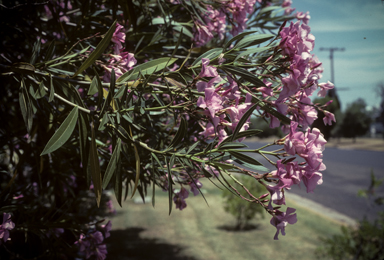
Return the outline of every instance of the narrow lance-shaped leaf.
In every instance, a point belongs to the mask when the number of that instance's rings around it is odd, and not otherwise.
[[[103,180],[102,187],[104,189],[106,189],[112,177],[115,172],[117,166],[120,159],[121,145],[121,140],[122,139],[118,138],[116,146],[113,152],[110,160],[107,166]]]
[[[85,114],[80,112],[79,117],[78,123],[79,125],[79,133],[80,151],[81,159],[84,171],[88,179],[87,170],[88,163],[89,157],[89,147],[88,134],[89,126],[88,115]],[[87,180],[87,183],[90,183],[90,180]]]
[[[241,40],[235,45],[234,49],[238,49],[245,48],[251,46],[257,45],[264,42],[269,40],[275,37],[274,35],[268,34],[258,34],[256,35],[252,35],[245,37]]]
[[[173,139],[166,150],[168,150],[175,146],[175,145],[180,143],[182,140],[185,134],[186,128],[187,128],[185,119],[182,116],[181,121],[181,122],[178,130],[175,135]]]
[[[178,58],[158,58],[160,59],[153,60],[143,64],[137,66],[132,70],[125,73],[121,76],[119,78],[116,83],[122,83],[128,81],[128,79],[132,79],[134,80],[138,77],[141,72],[144,76],[149,74],[150,75],[156,72],[161,70],[167,66],[169,66],[173,64],[177,59]]]
[[[98,96],[97,107],[99,107],[100,106],[103,99],[103,89],[102,84],[100,80],[100,78],[94,66],[93,68],[93,72],[94,70],[97,86],[98,92]]]
[[[238,40],[240,40],[244,38],[246,36],[250,34],[256,33],[258,31],[251,31],[249,32],[244,32],[237,35],[231,39],[225,44],[223,48],[225,49],[229,47],[230,47],[231,44]]]
[[[53,79],[52,75],[50,75],[50,93],[49,97],[48,102],[52,102],[54,98],[54,94],[55,92],[54,88]]]
[[[138,151],[136,146],[133,142],[132,144],[134,149],[136,165],[136,174],[134,190],[133,190],[131,198],[133,197],[136,191],[138,184],[138,183],[140,176],[140,159]],[[132,132],[130,128],[130,135],[132,139]]]
[[[260,162],[253,158],[240,152],[234,151],[229,151],[229,153],[238,159],[247,163],[257,165],[263,165]]]
[[[168,175],[168,190],[169,208],[169,215],[171,214],[173,202],[172,200],[173,190],[173,186],[172,188],[173,181],[172,177],[171,170],[167,161],[166,155],[165,157],[164,157],[167,169]]]
[[[86,69],[95,62],[95,61],[104,51],[109,45],[113,35],[116,29],[116,20],[111,26],[108,31],[104,37],[99,43],[96,48],[89,56],[80,67],[72,77],[72,78],[83,72]]]
[[[48,142],[43,151],[40,155],[44,155],[52,152],[60,148],[70,137],[76,125],[76,124],[78,117],[78,106],[75,106],[67,117],[63,122],[55,133]]]
[[[247,81],[253,84],[257,87],[261,87],[264,86],[265,88],[265,85],[258,77],[246,70],[238,67],[228,65],[224,65],[220,67],[226,71],[241,77],[242,79]]]
[[[255,135],[256,135],[262,132],[262,130],[256,129],[248,129],[250,130],[243,131],[238,133],[236,137],[237,137],[237,139],[245,137],[249,137]],[[232,142],[231,141],[231,139],[233,135],[229,135],[220,145],[219,148],[226,143]]]
[[[98,155],[97,150],[95,139],[94,127],[92,124],[91,132],[91,136],[90,157],[90,162],[92,181],[93,179],[94,190],[98,207],[100,206],[101,196],[102,192],[102,188],[101,184],[102,184],[101,178],[101,174]]]
[[[230,141],[232,142],[233,141],[236,139],[237,139],[237,135],[240,131],[242,127],[251,115],[254,110],[255,110],[258,105],[257,103],[250,108],[249,108],[247,112],[245,112],[241,119],[239,121],[233,133]]]
[[[108,94],[107,92],[106,98],[100,113],[100,117],[102,117],[107,110],[107,109],[110,105],[110,101],[111,102],[114,90],[115,82],[115,78],[116,78],[114,69],[112,69],[111,74],[110,88]],[[103,88],[103,96],[105,90]]]
[[[23,118],[24,121],[27,128],[27,131],[30,132],[32,127],[32,119],[33,121],[32,109],[28,93],[25,88],[25,84],[23,80],[22,79],[19,95],[19,102]]]
[[[45,59],[44,60],[45,62],[51,59],[54,53],[55,47],[55,41],[53,40],[50,44],[46,53]]]
[[[119,158],[119,162],[118,160],[115,176],[115,181],[114,190],[116,199],[120,206],[121,208],[122,206],[122,179],[121,162],[121,158]]]
[[[202,63],[202,58],[207,58],[211,60],[217,57],[221,54],[223,53],[223,48],[216,48],[208,51],[199,56],[192,64],[192,66],[194,66],[198,65]]]
[[[39,99],[45,96],[46,94],[44,83],[42,80],[41,82],[38,87],[38,88],[34,94],[34,97],[37,99]]]
[[[88,90],[87,95],[93,95],[97,93],[98,91],[98,83],[97,76],[95,76],[92,80],[92,81]]]

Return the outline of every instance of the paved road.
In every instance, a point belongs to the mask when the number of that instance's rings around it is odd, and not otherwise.
[[[384,152],[380,152],[357,150],[343,150],[335,148],[326,148],[323,158],[327,168],[323,173],[323,184],[317,187],[314,193],[307,194],[304,184],[301,188],[296,186],[291,189],[292,193],[305,197],[348,216],[354,219],[362,220],[365,216],[370,220],[375,219],[379,211],[384,211],[384,206],[376,207],[369,206],[368,200],[358,197],[357,193],[359,189],[366,189],[370,183],[370,174],[372,168],[377,178],[384,178]],[[255,149],[265,144],[257,142],[245,142],[251,149]],[[384,183],[376,192],[379,195],[384,196]],[[256,158],[261,159],[257,155]]]

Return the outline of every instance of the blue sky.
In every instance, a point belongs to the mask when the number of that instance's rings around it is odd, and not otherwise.
[[[318,56],[323,65],[324,69],[323,77],[319,82],[325,82],[331,79],[329,51],[319,51],[320,47],[328,48],[333,47],[345,48],[344,52],[334,51],[335,82],[335,86],[341,89],[337,92],[341,101],[342,109],[345,109],[347,104],[359,98],[363,98],[369,106],[379,106],[380,99],[375,92],[375,88],[380,82],[384,82],[384,3],[380,0],[293,0],[292,7],[297,9],[294,11],[309,11],[311,18],[309,24],[311,28],[311,32],[315,37],[315,47],[313,53]]]

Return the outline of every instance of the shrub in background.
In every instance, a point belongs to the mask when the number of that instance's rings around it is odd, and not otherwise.
[[[249,221],[256,218],[264,218],[264,211],[260,206],[255,203],[250,203],[247,201],[239,198],[240,196],[232,191],[233,190],[224,189],[222,195],[224,199],[224,210],[234,216],[236,220],[236,224],[235,229],[240,230],[247,229],[249,226]],[[256,196],[260,196],[267,191],[265,188],[252,178],[246,176],[242,176],[237,178],[240,183],[253,191]],[[241,191],[241,185],[236,182],[232,180],[230,183],[237,191],[240,191],[241,195],[247,197],[247,194]]]

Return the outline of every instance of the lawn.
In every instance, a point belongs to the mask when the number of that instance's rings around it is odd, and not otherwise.
[[[160,191],[156,193],[156,204],[154,209],[150,202],[146,204],[135,203],[134,200],[127,200],[121,208],[117,206],[117,215],[112,218],[113,230],[110,237],[106,240],[109,253],[107,259],[130,259],[141,260],[145,259],[200,260],[268,259],[315,259],[314,252],[319,244],[319,236],[326,236],[340,232],[340,223],[326,217],[317,214],[297,205],[292,201],[288,201],[290,207],[297,208],[297,223],[286,228],[286,237],[280,235],[279,241],[272,240],[276,230],[269,222],[270,217],[253,221],[254,229],[243,231],[230,231],[235,224],[235,219],[223,210],[221,191],[216,188],[209,182],[205,181],[204,186],[205,194],[209,207],[201,196],[187,198],[187,208],[182,211],[174,209],[169,217],[168,212],[168,200],[167,193]]]

